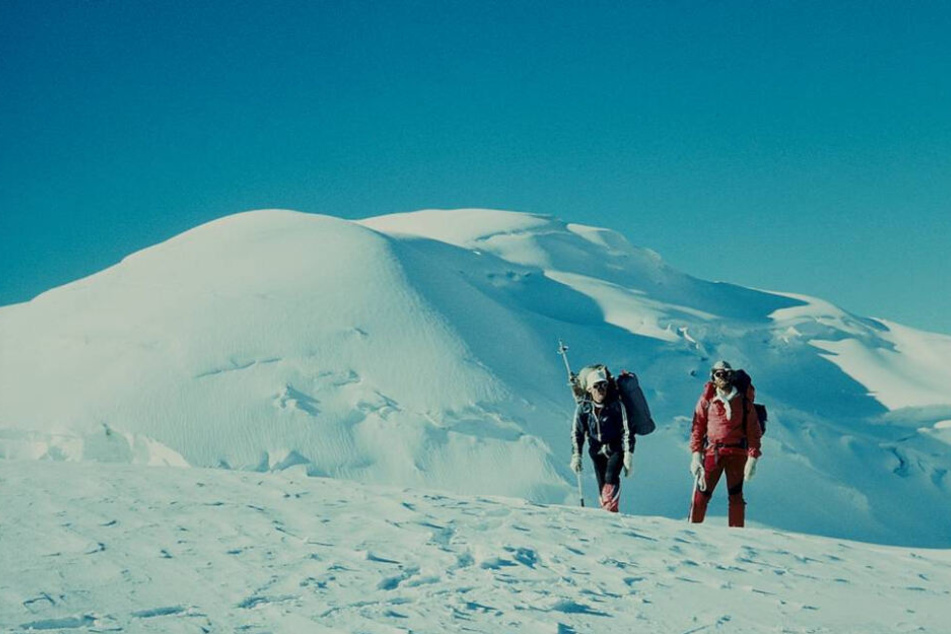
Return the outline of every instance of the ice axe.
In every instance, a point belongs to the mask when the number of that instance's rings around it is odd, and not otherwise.
[[[693,511],[695,497],[698,489],[701,491],[705,491],[706,487],[706,482],[704,478],[705,474],[702,472],[694,478],[693,484],[693,488],[690,500],[690,504],[688,512],[687,521],[689,523],[691,522]]]

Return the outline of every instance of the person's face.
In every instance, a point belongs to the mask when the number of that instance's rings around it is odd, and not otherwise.
[[[607,382],[602,381],[595,384],[588,390],[591,397],[594,402],[599,404],[604,401],[607,389]]]
[[[729,370],[716,370],[713,374],[713,380],[716,387],[722,390],[724,390],[732,383],[733,373]]]

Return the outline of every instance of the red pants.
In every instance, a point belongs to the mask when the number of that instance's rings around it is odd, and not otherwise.
[[[709,501],[722,473],[726,472],[729,501],[728,522],[730,527],[743,527],[745,520],[745,501],[742,494],[744,471],[747,460],[747,454],[706,454],[704,462],[706,490],[702,491],[697,487],[694,494],[693,503],[691,508],[690,521],[694,523],[703,523]]]
[[[619,498],[620,484],[605,484],[602,488],[600,495],[600,502],[601,508],[610,512],[617,513],[619,512]]]
[[[599,499],[601,507],[607,511],[617,513],[619,509],[620,476],[623,465],[623,452],[617,450],[607,456],[600,452],[590,454],[592,459],[599,489]]]

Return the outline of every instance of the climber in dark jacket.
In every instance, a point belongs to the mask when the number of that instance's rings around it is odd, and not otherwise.
[[[608,380],[607,374],[603,368],[596,368],[579,378],[587,393],[588,397],[581,401],[576,410],[572,433],[573,450],[570,466],[576,473],[582,470],[581,452],[586,438],[589,442],[589,454],[593,462],[599,490],[601,507],[611,512],[619,512],[620,474],[623,469],[625,477],[631,474],[635,437],[628,423],[627,414],[616,388]]]

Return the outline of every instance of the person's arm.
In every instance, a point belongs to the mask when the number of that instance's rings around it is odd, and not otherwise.
[[[704,447],[704,440],[707,434],[709,403],[702,394],[696,405],[693,417],[690,443],[689,445],[691,453],[698,453],[703,451]]]
[[[619,400],[620,409],[622,421],[622,445],[624,453],[633,453],[635,448],[636,438],[630,425],[626,409],[622,401]]]
[[[580,455],[584,444],[586,434],[585,431],[585,427],[582,419],[584,415],[582,409],[582,405],[579,404],[576,409],[573,422],[571,438],[572,442],[572,453]]]
[[[760,425],[757,413],[752,400],[748,398],[746,401],[747,438],[748,452],[749,457],[758,459],[761,455],[761,445],[762,429]]]

